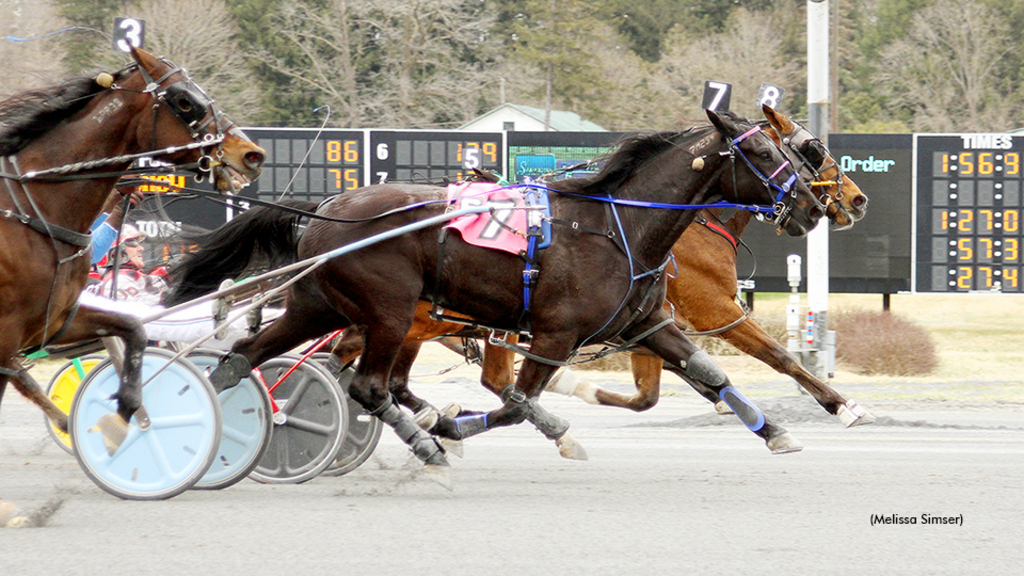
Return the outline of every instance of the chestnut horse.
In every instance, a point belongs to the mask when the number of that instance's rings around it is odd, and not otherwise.
[[[134,414],[142,423],[140,367],[147,338],[141,324],[132,317],[77,306],[77,300],[87,281],[90,259],[90,227],[119,179],[138,158],[148,157],[201,176],[209,175],[221,192],[232,192],[256,178],[266,154],[215,108],[212,100],[178,67],[147,52],[132,49],[133,63],[114,73],[66,81],[49,88],[17,94],[0,103],[0,228],[3,240],[0,246],[0,398],[8,382],[41,408],[58,427],[66,431],[67,417],[45,395],[18,358],[25,350],[101,337],[119,337],[126,348],[116,418],[103,424],[104,435],[116,445],[118,434]],[[160,168],[146,168],[147,173],[158,172]]]
[[[736,411],[741,420],[774,450],[786,451],[796,442],[729,383],[727,376],[679,330],[661,306],[665,292],[664,275],[673,243],[696,216],[695,208],[722,198],[745,204],[776,203],[777,224],[792,236],[805,235],[825,211],[782,151],[757,127],[732,115],[707,112],[713,126],[637,137],[622,144],[595,176],[551,183],[551,221],[567,223],[552,230],[550,247],[537,252],[529,263],[539,274],[525,273],[521,256],[469,245],[458,234],[449,234],[439,251],[442,224],[435,224],[345,253],[334,248],[366,243],[366,238],[443,215],[447,205],[444,189],[429,185],[387,184],[367,187],[336,196],[321,206],[295,245],[297,257],[316,260],[318,268],[289,287],[286,314],[252,338],[240,340],[209,378],[218,390],[235,384],[255,366],[310,339],[354,325],[364,334],[364,348],[349,391],[353,399],[393,428],[421,460],[432,466],[447,466],[441,447],[396,406],[386,385],[399,348],[413,324],[417,301],[427,299],[500,330],[515,330],[528,318],[532,344],[514,387],[504,390],[504,406],[492,412],[448,418],[437,434],[459,440],[493,428],[529,420],[556,439],[568,425],[540,409],[535,400],[554,372],[582,345],[618,337],[645,347],[688,376],[711,388]],[[217,270],[231,275],[230,258],[246,253],[255,240],[246,230],[266,230],[266,221],[294,220],[294,216],[271,210],[251,211],[221,228],[239,234],[226,252],[207,254],[207,262],[221,262]]]

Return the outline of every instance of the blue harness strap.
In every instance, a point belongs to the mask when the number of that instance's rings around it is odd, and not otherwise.
[[[530,314],[531,292],[535,288],[540,271],[536,259],[537,251],[549,247],[551,242],[550,206],[547,191],[543,189],[532,187],[525,187],[524,199],[527,207],[527,249],[519,254],[525,261],[523,276],[523,294],[524,310],[519,323],[523,330],[530,331]]]

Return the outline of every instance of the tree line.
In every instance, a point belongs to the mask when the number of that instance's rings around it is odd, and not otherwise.
[[[1,94],[122,65],[125,59],[111,50],[109,36],[114,16],[131,16],[147,20],[146,47],[185,67],[240,124],[268,126],[331,126],[353,128],[454,128],[505,102],[573,112],[610,130],[645,130],[675,128],[704,120],[700,104],[705,79],[733,83],[733,110],[755,117],[754,101],[762,81],[785,88],[784,111],[799,117],[806,113],[806,33],[805,0],[337,0],[0,0],[0,20],[5,36],[21,39],[71,27],[67,32],[24,42],[0,39],[0,68],[6,72]],[[1024,39],[1013,31],[1024,29],[1024,0],[830,0],[833,67],[832,132],[1001,131],[1021,127],[1024,104]]]

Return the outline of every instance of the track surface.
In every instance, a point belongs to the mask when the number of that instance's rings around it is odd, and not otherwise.
[[[131,573],[135,576],[194,573],[530,575],[709,574],[1020,574],[1024,551],[1024,415],[1019,404],[1007,406],[988,402],[861,401],[881,420],[876,425],[846,430],[788,385],[771,386],[743,385],[743,389],[805,444],[803,453],[774,456],[733,417],[716,416],[696,395],[680,391],[644,414],[590,406],[574,399],[545,395],[544,405],[573,422],[571,432],[589,452],[589,462],[563,461],[553,445],[528,425],[493,432],[466,441],[464,460],[451,457],[454,491],[448,492],[422,475],[406,450],[388,429],[377,452],[363,467],[342,478],[319,477],[303,485],[269,486],[247,480],[220,492],[190,491],[166,502],[121,502],[90,483],[72,458],[51,443],[37,410],[13,393],[6,397],[0,417],[0,498],[30,510],[59,503],[61,507],[41,529],[0,529],[0,575]],[[474,369],[463,368],[444,376],[421,379],[415,389],[439,406],[452,399],[472,408],[494,408],[498,403],[477,388]],[[872,525],[873,515],[914,517],[918,524]],[[961,518],[960,525],[923,525],[922,515]],[[611,375],[603,383],[627,388],[627,374]]]

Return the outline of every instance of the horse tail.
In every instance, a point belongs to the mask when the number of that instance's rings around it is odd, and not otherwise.
[[[272,270],[297,261],[297,225],[301,215],[268,206],[251,209],[211,232],[183,239],[185,244],[198,247],[172,268],[170,275],[170,289],[161,297],[164,305],[173,306],[215,291],[224,279],[235,279],[261,271]],[[282,206],[310,212],[315,211],[318,203],[299,200],[289,200],[278,203]]]

